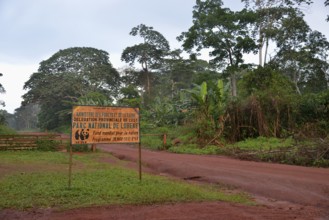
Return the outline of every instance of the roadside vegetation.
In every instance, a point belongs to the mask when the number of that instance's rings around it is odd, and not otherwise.
[[[72,105],[123,106],[140,107],[140,126],[143,146],[154,150],[167,150],[178,153],[211,154],[221,154],[243,159],[310,166],[328,167],[329,153],[329,42],[320,31],[311,29],[304,18],[303,6],[311,4],[310,0],[274,1],[270,0],[252,1],[242,0],[246,7],[238,12],[224,6],[221,0],[196,1],[194,8],[191,27],[176,38],[181,44],[181,49],[172,49],[164,35],[152,27],[142,24],[132,28],[129,34],[139,42],[122,50],[121,58],[128,66],[117,70],[111,65],[109,53],[103,50],[89,47],[76,47],[60,50],[47,59],[40,62],[38,70],[25,82],[22,106],[11,115],[4,111],[0,112],[0,124],[19,130],[39,129],[45,131],[70,132]],[[204,49],[209,51],[210,61],[202,60],[199,55]],[[247,56],[253,54],[258,55],[258,62],[247,62]],[[163,144],[162,135],[167,133],[167,142]],[[5,92],[1,83],[0,92]],[[0,133],[10,131],[0,130]],[[190,55],[185,57],[184,52]]]
[[[107,153],[85,153],[75,154],[73,158],[73,169],[72,186],[70,190],[68,187],[68,153],[50,152],[24,151],[15,152],[9,151],[0,151],[0,165],[3,169],[0,175],[0,210],[6,208],[24,209],[35,208],[50,208],[67,209],[79,207],[116,204],[155,204],[181,202],[196,201],[224,201],[237,203],[250,204],[254,203],[246,195],[227,193],[217,187],[203,185],[203,186],[185,183],[177,180],[172,180],[162,177],[144,174],[141,182],[137,172],[119,166],[101,162],[101,159],[113,157]],[[125,163],[121,161],[118,163]]]
[[[0,134],[6,135],[7,134],[16,134],[16,131],[13,129],[3,124],[4,125],[0,125]]]
[[[168,150],[169,152],[202,155],[223,155],[239,159],[246,160],[269,162],[304,166],[329,167],[329,138],[307,138],[303,140],[298,140],[291,136],[286,138],[266,137],[249,138],[241,141],[231,143],[224,139],[223,139],[217,145],[211,144],[204,146],[199,145],[191,128],[182,127],[170,128],[170,133],[167,133],[167,142],[165,146],[163,143],[163,135],[152,135],[144,137],[142,135],[142,143],[144,147],[155,150]],[[167,129],[162,128],[160,129],[154,129],[153,134],[160,134],[160,132]],[[153,133],[150,129],[149,134]]]

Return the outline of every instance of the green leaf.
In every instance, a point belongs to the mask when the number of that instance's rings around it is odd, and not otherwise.
[[[207,95],[207,83],[205,82],[204,81],[201,85],[200,92],[200,96],[203,103],[207,102],[206,101]]]
[[[223,80],[218,80],[217,85],[220,95],[221,96],[223,96],[224,88]]]

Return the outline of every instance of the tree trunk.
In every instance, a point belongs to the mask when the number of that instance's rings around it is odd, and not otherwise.
[[[267,56],[269,43],[269,39],[267,37],[266,41],[266,44],[264,58],[264,62],[263,66],[266,64],[266,60]]]
[[[147,82],[147,93],[150,97],[150,86],[151,88],[150,83],[150,76],[149,72],[146,72]]]
[[[238,96],[237,95],[237,85],[236,72],[233,72],[231,75],[231,95],[234,97]]]
[[[151,83],[150,74],[148,70],[148,66],[147,62],[143,62],[142,65],[142,67],[145,73],[146,77],[146,83],[145,87],[146,93],[149,97],[150,95],[150,91]]]
[[[174,98],[174,90],[175,84],[174,80],[171,80],[171,95],[172,101]]]
[[[301,95],[301,92],[298,86],[298,83],[297,74],[295,71],[293,74],[293,82],[295,86],[296,90],[299,95]]]
[[[263,40],[261,32],[262,27],[260,27],[259,30],[259,66],[262,66],[263,62],[262,59],[262,57],[263,53],[262,55],[263,46],[264,42],[263,44]]]

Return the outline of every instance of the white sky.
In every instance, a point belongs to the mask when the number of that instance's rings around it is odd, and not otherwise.
[[[127,47],[140,42],[138,38],[129,35],[130,29],[142,23],[151,26],[165,36],[170,43],[171,49],[180,48],[180,44],[175,38],[192,25],[192,9],[195,4],[195,0],[78,0],[0,0],[0,73],[4,73],[0,79],[0,83],[4,86],[6,93],[0,95],[0,99],[6,102],[4,109],[11,113],[20,106],[22,100],[21,96],[25,93],[23,86],[33,72],[37,71],[40,62],[47,59],[61,49],[72,47],[92,47],[107,51],[110,55],[110,61],[116,69],[126,65],[120,61],[121,52]],[[316,3],[304,11],[308,23],[312,29],[320,31],[329,39],[329,22],[325,22],[326,17],[329,13],[329,7],[324,7],[324,0],[312,0]],[[242,5],[240,0],[224,0],[225,6],[237,11]]]

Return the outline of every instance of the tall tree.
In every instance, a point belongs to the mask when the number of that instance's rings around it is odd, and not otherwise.
[[[328,88],[329,78],[329,64],[327,60],[329,56],[329,43],[323,34],[317,31],[312,31],[305,22],[302,17],[292,17],[287,19],[279,33],[277,39],[277,43],[278,51],[271,63],[275,63],[291,80],[294,84],[296,89],[299,94],[303,92],[319,92]]]
[[[76,47],[61,50],[46,60],[41,62],[38,72],[32,74],[29,80],[25,83],[24,88],[29,91],[23,95],[24,100],[23,105],[30,103],[39,103],[41,108],[39,116],[39,123],[42,128],[52,129],[68,122],[68,116],[63,117],[58,113],[72,106],[67,101],[77,101],[79,97],[84,96],[92,92],[99,92],[109,97],[114,97],[118,94],[120,77],[117,71],[114,69],[109,61],[108,53],[104,51],[93,48],[81,47]]]
[[[28,130],[37,129],[38,121],[38,115],[40,111],[40,106],[36,104],[27,104],[29,105],[18,107],[20,108],[15,109],[14,118],[15,120],[13,124],[14,124],[14,128],[18,130]]]
[[[245,3],[246,8],[251,10],[255,12],[257,18],[253,24],[254,28],[253,34],[256,38],[258,43],[258,47],[259,65],[262,66],[267,62],[267,58],[270,40],[273,40],[278,34],[278,30],[281,28],[283,20],[291,16],[291,12],[295,13],[296,11],[300,12],[298,7],[302,4],[306,4],[308,5],[312,3],[312,0],[240,0]]]
[[[192,56],[188,59],[183,58],[181,50],[174,50],[176,51],[171,51],[170,55],[166,59],[161,69],[161,75],[159,81],[161,81],[158,86],[162,88],[162,94],[158,95],[162,96],[165,94],[173,100],[179,94],[181,90],[186,89],[190,89],[193,83],[201,84],[204,80],[205,81],[213,79],[218,79],[218,74],[213,70],[216,69],[207,62],[208,61],[196,59],[196,57]],[[200,78],[204,78],[200,80]],[[207,75],[204,77],[202,76]]]
[[[306,22],[303,20],[303,15],[294,10],[291,11],[291,16],[283,18],[281,21],[281,25],[280,29],[276,30],[275,36],[274,38],[277,44],[278,52],[274,58],[274,62],[281,62],[277,63],[282,67],[281,68],[291,80],[294,84],[297,92],[301,94],[298,84],[301,76],[299,75],[301,74],[298,67],[300,64],[303,58],[305,58],[306,54],[302,49],[305,45],[310,29]],[[305,63],[305,59],[303,63]]]
[[[210,56],[214,57],[211,61],[219,67],[223,67],[229,71],[231,83],[231,92],[233,96],[237,96],[237,74],[243,63],[243,54],[252,52],[256,49],[256,45],[249,33],[248,26],[255,18],[250,11],[244,10],[235,13],[228,8],[222,8],[223,4],[221,0],[207,0],[205,1],[197,0],[193,12],[193,24],[187,32],[183,32],[178,38],[178,40],[183,41],[183,48],[190,52],[191,52],[194,47],[198,51],[205,48],[211,48]]]
[[[157,31],[152,28],[154,27],[149,27],[143,24],[141,24],[131,29],[130,35],[135,36],[139,36],[143,39],[142,43],[129,47],[125,48],[121,56],[121,59],[132,66],[136,63],[134,62],[140,63],[142,68],[142,74],[145,78],[144,89],[149,96],[151,91],[152,76],[151,70],[155,70],[159,68],[164,58],[170,50],[169,43],[162,34]]]
[[[117,92],[118,88],[119,76],[118,72],[114,69],[109,61],[109,56],[106,51],[100,50],[94,48],[86,47],[75,47],[61,50],[46,60],[41,62],[38,71],[40,73],[44,76],[66,73],[72,75],[76,78],[78,78],[85,84],[84,87],[80,88],[80,93],[85,94],[91,91],[95,91],[100,90],[106,92],[110,95],[114,96]],[[30,85],[29,83],[26,83],[26,87]]]

